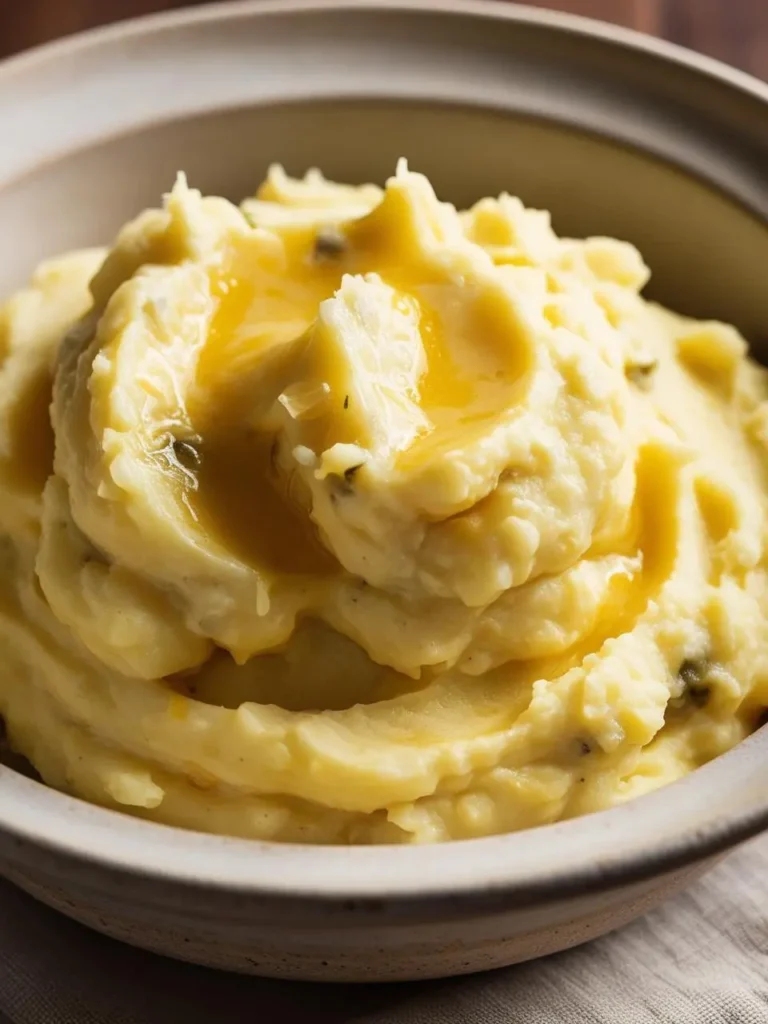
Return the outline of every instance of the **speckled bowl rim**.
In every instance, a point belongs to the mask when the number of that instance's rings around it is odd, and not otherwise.
[[[67,860],[152,879],[279,900],[318,901],[376,900],[399,906],[437,902],[453,907],[510,904],[525,906],[637,882],[715,855],[768,827],[768,728],[764,728],[730,752],[666,788],[608,811],[508,835],[429,846],[335,847],[269,843],[207,835],[148,822],[66,796],[5,768],[0,768],[0,841],[22,849],[29,844]],[[63,59],[107,51],[112,44],[140,43],[158,32],[231,20],[342,9],[452,13],[474,18],[506,19],[607,41],[693,70],[768,105],[768,86],[714,60],[631,31],[577,17],[487,0],[239,0],[228,3],[170,12],[121,23],[56,42],[6,61],[0,68],[0,90],[11,87],[15,76],[44,73]]]

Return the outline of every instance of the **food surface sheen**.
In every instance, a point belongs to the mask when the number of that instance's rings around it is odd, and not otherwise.
[[[12,743],[52,786],[165,823],[254,838],[321,843],[426,843],[510,831],[606,808],[672,781],[736,744],[758,725],[768,702],[768,578],[766,574],[768,380],[733,327],[681,318],[641,297],[649,272],[633,246],[606,238],[558,239],[547,216],[506,194],[458,212],[402,161],[385,187],[337,185],[314,170],[298,181],[274,166],[255,196],[239,206],[194,191],[181,176],[162,206],[125,225],[110,250],[78,252],[48,262],[0,310],[0,710]]]

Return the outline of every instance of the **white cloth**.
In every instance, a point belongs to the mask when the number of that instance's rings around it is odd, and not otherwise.
[[[768,836],[744,846],[684,894],[621,931],[583,947],[539,961],[483,975],[437,982],[370,986],[317,986],[228,975],[159,958],[108,940],[53,913],[7,884],[0,881],[0,1024],[210,1024],[216,1020],[229,1024],[345,1024],[587,1024],[768,1024]]]

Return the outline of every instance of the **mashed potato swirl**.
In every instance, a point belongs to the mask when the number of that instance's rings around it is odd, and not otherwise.
[[[3,641],[0,707],[12,743],[51,784],[96,802],[173,824],[254,838],[330,843],[425,842],[510,831],[610,806],[673,780],[734,745],[755,727],[768,700],[766,533],[768,379],[733,328],[678,317],[641,297],[648,272],[635,248],[610,239],[560,240],[544,214],[505,194],[462,212],[437,199],[428,181],[401,164],[385,188],[336,185],[315,172],[295,181],[275,166],[255,197],[240,206],[198,194],[181,176],[161,209],[147,211],[123,229],[110,250],[75,253],[45,264],[0,313],[0,635]]]

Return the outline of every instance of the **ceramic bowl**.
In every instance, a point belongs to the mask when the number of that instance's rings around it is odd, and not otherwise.
[[[768,320],[765,268],[768,264],[768,88],[753,79],[685,51],[597,23],[480,0],[425,2],[259,0],[152,17],[58,43],[7,62],[0,71],[0,293],[22,284],[37,261],[61,250],[109,240],[118,226],[165,191],[181,167],[201,189],[240,198],[251,192],[270,161],[279,160],[295,173],[315,164],[345,181],[383,180],[401,154],[432,178],[441,196],[462,204],[507,189],[552,212],[560,234],[610,234],[636,242],[654,270],[652,294],[683,312],[735,322],[757,347]],[[8,768],[0,768],[0,872],[43,901],[88,925],[136,945],[200,963],[274,976],[353,981],[432,977],[491,968],[559,950],[614,929],[681,888],[731,848],[768,825],[768,728],[731,752],[664,790],[608,812],[512,835],[432,847],[318,848],[239,841],[152,825],[68,798]]]

